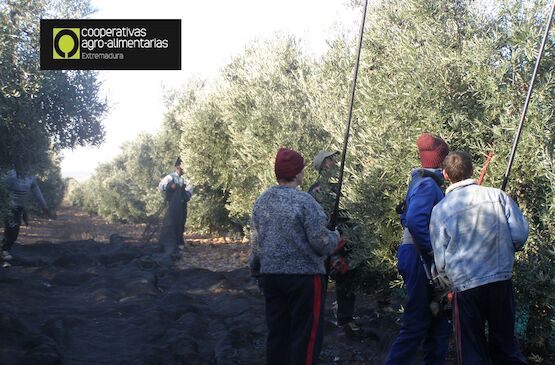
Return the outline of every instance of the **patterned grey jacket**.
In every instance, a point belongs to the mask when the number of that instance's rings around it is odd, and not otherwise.
[[[253,208],[251,220],[251,255],[249,261],[249,265],[254,272],[259,271],[263,274],[325,274],[325,259],[334,252],[339,240],[339,232],[329,230],[326,226],[327,218],[322,208],[310,194],[293,188],[282,186],[274,186],[265,191],[256,201]]]

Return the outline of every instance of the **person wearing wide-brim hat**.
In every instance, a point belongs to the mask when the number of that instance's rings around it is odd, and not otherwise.
[[[337,164],[335,157],[339,155],[339,152],[335,151],[321,151],[314,157],[313,166],[319,175],[317,181],[310,186],[307,192],[312,195],[324,210],[328,218],[328,223],[331,216],[335,201],[337,189],[337,185],[332,183],[330,180],[335,171]]]
[[[315,169],[319,172],[324,169],[326,169],[336,164],[335,160],[332,157],[337,156],[341,153],[337,151],[319,151],[317,155],[314,158],[313,165]]]
[[[260,195],[253,206],[251,221],[251,252],[248,264],[254,277],[258,277],[265,297],[266,311],[266,320],[268,328],[267,349],[267,365],[297,364],[317,364],[323,338],[323,314],[325,295],[325,259],[337,249],[339,241],[339,233],[326,228],[326,216],[322,208],[311,195],[298,189],[304,178],[304,158],[297,152],[291,149],[281,148],[276,155],[274,169],[278,184],[269,188]]]
[[[360,328],[355,322],[354,315],[356,296],[354,288],[354,282],[358,271],[356,266],[353,262],[349,262],[348,254],[355,243],[360,243],[360,236],[352,229],[353,224],[343,211],[342,213],[338,222],[338,226],[343,233],[348,235],[350,239],[347,240],[346,247],[341,253],[341,262],[344,266],[342,271],[331,269],[332,278],[335,282],[337,311],[337,325],[345,329],[348,334],[355,334],[359,332]],[[308,191],[322,206],[328,216],[328,221],[332,214],[337,194],[337,186],[331,180],[338,177],[336,156],[341,154],[337,151],[323,151],[318,152],[314,158],[313,162],[313,166],[319,174],[318,180],[310,187]]]

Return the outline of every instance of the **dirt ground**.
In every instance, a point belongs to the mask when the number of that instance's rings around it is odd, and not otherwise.
[[[18,240],[23,245],[47,243],[56,243],[73,241],[92,240],[100,244],[110,242],[110,236],[115,234],[121,236],[125,242],[132,245],[143,242],[144,224],[111,224],[97,216],[92,216],[75,207],[69,206],[62,206],[57,212],[55,219],[47,219],[32,217],[29,226],[22,226]],[[183,269],[190,268],[201,268],[213,271],[229,271],[247,267],[249,245],[231,237],[212,237],[205,235],[187,233],[186,238],[188,245],[185,252],[181,252],[181,256],[177,262],[178,266]],[[150,243],[155,245],[157,239],[153,238]]]
[[[142,237],[143,225],[112,225],[97,217],[92,217],[73,207],[66,206],[57,211],[57,220],[32,218],[29,227],[23,227],[17,244],[12,251],[12,268],[0,270],[0,334],[0,364],[264,364],[266,328],[264,320],[264,300],[255,282],[250,278],[247,268],[249,245],[226,237],[217,238],[191,234],[186,236],[187,245],[170,263],[161,261],[157,242],[144,243]],[[384,305],[370,297],[359,293],[357,297],[356,314],[362,331],[356,335],[335,325],[332,304],[335,298],[333,283],[330,283],[326,302],[324,343],[319,364],[382,364],[391,343],[399,331],[400,303]],[[455,364],[451,355],[446,365]]]

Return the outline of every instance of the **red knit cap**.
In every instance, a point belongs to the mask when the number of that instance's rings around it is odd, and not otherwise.
[[[428,133],[424,133],[418,138],[416,142],[419,152],[420,161],[423,168],[438,168],[442,166],[442,162],[449,152],[448,145],[440,138]]]
[[[297,152],[293,150],[284,148],[280,148],[276,154],[275,165],[275,174],[278,179],[288,179],[294,177],[303,170],[304,166],[304,158]]]

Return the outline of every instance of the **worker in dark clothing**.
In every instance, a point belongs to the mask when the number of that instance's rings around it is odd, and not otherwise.
[[[332,278],[335,282],[336,294],[337,316],[337,325],[344,328],[347,332],[357,333],[361,330],[354,320],[354,313],[356,296],[354,289],[354,282],[358,271],[355,262],[349,258],[348,254],[360,239],[360,235],[356,231],[356,227],[349,219],[343,211],[338,220],[338,227],[344,238],[348,237],[346,244],[341,256],[336,260],[341,260],[342,269],[332,268]],[[339,155],[339,152],[321,151],[314,158],[313,166],[319,172],[319,179],[310,187],[308,191],[323,208],[327,215],[329,221],[333,210],[337,193],[337,181],[339,172],[335,156]]]
[[[9,261],[12,259],[10,252],[18,237],[22,220],[27,224],[27,218],[25,208],[26,199],[31,191],[42,208],[45,215],[49,215],[47,204],[37,183],[36,177],[22,172],[20,168],[17,168],[8,172],[5,179],[7,188],[9,195],[9,211],[4,223],[4,236],[2,242],[2,267],[10,267]]]
[[[187,205],[193,194],[193,186],[190,181],[184,177],[184,170],[182,166],[182,160],[178,158],[175,164],[176,171],[166,176],[159,182],[159,190],[165,193],[165,197],[168,203],[168,208],[164,220],[161,232],[160,241],[171,246],[174,250],[179,247],[183,248],[185,243],[184,238],[185,227],[187,216]]]

